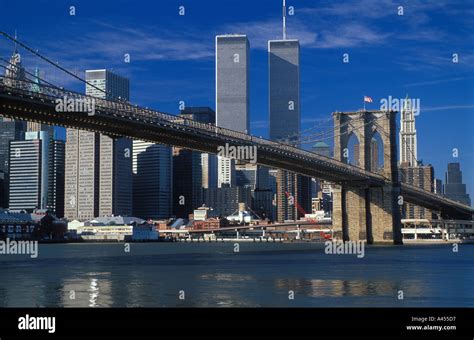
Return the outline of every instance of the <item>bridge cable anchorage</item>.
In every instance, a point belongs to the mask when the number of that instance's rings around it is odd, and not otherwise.
[[[84,79],[76,75],[65,68],[59,65],[59,63],[57,62],[52,61],[38,52],[37,53],[38,49],[35,50],[29,47],[15,38],[0,30],[0,34],[28,51],[33,54],[62,71],[76,79],[92,87],[97,90],[106,94],[107,95],[108,93],[104,90],[90,83]],[[119,98],[114,98],[120,101],[123,101]]]

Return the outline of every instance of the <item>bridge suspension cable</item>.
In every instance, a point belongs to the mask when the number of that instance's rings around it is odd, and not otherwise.
[[[331,139],[334,137],[334,132],[340,128],[359,120],[363,118],[357,118],[350,121],[348,121],[338,125],[339,126],[329,128],[329,129],[320,132],[305,136],[301,136],[297,139],[296,140],[292,140],[293,144],[310,144],[315,142],[324,140]],[[313,127],[308,129],[308,131],[315,128],[316,127]],[[287,135],[287,137],[291,137],[293,135]],[[332,121],[332,118],[328,119]]]
[[[341,129],[341,128],[346,126],[357,121],[361,120],[363,118],[357,118],[350,121],[345,122],[323,132],[307,136],[305,137],[308,139],[302,140],[299,142],[302,144],[308,144],[313,143],[319,141],[326,140],[332,138],[334,138],[334,135],[335,131]]]
[[[106,92],[105,90],[98,87],[73,73],[65,68],[54,62],[49,59],[20,41],[15,37],[13,37],[6,33],[0,30],[0,35],[2,35],[6,38],[15,43],[16,45],[21,47],[38,57],[49,64],[50,64],[69,75],[78,80],[82,82],[107,95],[110,96],[119,101],[124,101],[120,98],[117,98]]]
[[[314,140],[310,140],[304,143],[305,144],[307,144],[329,139],[342,136],[347,135],[353,132],[354,131],[360,130],[362,128],[373,122],[367,122],[360,126],[353,129],[354,130],[349,131],[345,131],[341,133],[337,134],[334,134],[334,136],[330,136],[323,138],[316,139]],[[363,118],[357,118],[355,119],[340,125],[340,127],[342,127],[355,122],[362,119]]]
[[[42,78],[38,75],[36,75],[24,69],[24,72],[29,75],[33,77],[34,77],[33,80],[26,77],[26,79],[34,82],[34,79],[37,78],[40,82],[48,85],[52,87],[54,87],[58,89],[63,89],[60,87],[56,86],[56,85],[49,82]],[[4,58],[0,57],[0,61],[1,61],[10,65],[10,66],[17,67],[17,66],[11,63],[11,62]],[[0,67],[7,69],[7,66],[1,65],[0,63]]]
[[[302,135],[308,132],[316,129],[321,127],[332,120],[332,118],[329,118],[325,120],[308,128],[302,131],[301,130],[299,134],[290,134],[286,135],[281,139],[288,139],[297,136],[298,138],[298,140],[302,138]]]

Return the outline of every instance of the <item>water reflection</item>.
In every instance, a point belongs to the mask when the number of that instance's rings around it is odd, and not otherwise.
[[[464,248],[462,257],[446,256],[452,254],[450,247],[412,248],[372,248],[363,260],[346,257],[327,257],[319,248],[312,251],[301,251],[288,244],[245,244],[238,257],[234,254],[228,244],[145,244],[134,244],[133,252],[123,257],[123,248],[113,244],[44,245],[48,257],[44,258],[1,262],[0,306],[5,307],[148,307],[207,307],[280,306],[288,307],[333,306],[440,306],[473,306],[474,296],[471,288],[474,283],[474,278],[471,274],[474,268],[474,248]],[[186,300],[178,300],[178,290],[186,291]],[[295,291],[295,301],[288,300],[288,290]],[[397,298],[398,290],[403,290],[405,299],[401,302]],[[273,251],[280,248],[286,251]]]
[[[225,273],[205,273],[197,276],[196,279],[197,284],[195,288],[195,301],[187,305],[207,307],[209,306],[226,307],[255,307],[259,305],[252,294],[257,290],[251,286],[257,281],[254,276],[245,274]]]
[[[206,274],[200,275],[199,279],[203,280],[220,281],[232,282],[239,281],[250,281],[255,279],[252,276],[248,275],[244,275],[228,273],[215,273],[211,274]]]
[[[92,279],[91,280],[90,285],[88,291],[90,292],[89,303],[89,307],[96,307],[97,305],[97,299],[99,295],[98,280],[94,278]]]
[[[112,288],[111,290],[112,284],[110,278],[110,272],[104,272],[100,273],[94,272],[91,272],[80,275],[81,277],[65,279],[62,284],[62,306],[67,307],[111,307],[113,303]]]
[[[430,287],[423,287],[423,280],[406,280],[402,282],[383,280],[362,280],[318,279],[288,279],[284,278],[275,280],[275,287],[286,291],[293,290],[296,294],[311,297],[346,297],[350,296],[355,297],[390,296],[395,296],[399,290],[403,290],[404,294],[413,297],[425,295],[429,292]]]

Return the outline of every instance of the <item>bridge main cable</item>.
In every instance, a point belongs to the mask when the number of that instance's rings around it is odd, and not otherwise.
[[[88,82],[84,79],[78,76],[72,72],[61,66],[59,64],[52,61],[42,55],[38,52],[29,47],[17,39],[2,31],[0,31],[0,34],[30,52],[38,57],[43,60],[57,68],[69,75],[101,92],[105,93],[107,95],[106,91]]]

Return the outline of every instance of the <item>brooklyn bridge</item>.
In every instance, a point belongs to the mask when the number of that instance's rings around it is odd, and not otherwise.
[[[397,111],[372,111],[336,112],[332,113],[334,126],[334,158],[326,157],[294,146],[199,122],[132,104],[119,99],[102,99],[67,90],[49,83],[35,83],[31,81],[0,77],[0,115],[14,119],[32,121],[52,125],[98,132],[113,137],[126,137],[177,146],[208,153],[218,153],[218,148],[225,145],[256,147],[256,162],[261,165],[281,169],[331,182],[335,187],[333,202],[333,226],[335,235],[347,240],[366,240],[370,243],[377,242],[388,242],[401,243],[400,204],[409,202],[429,209],[442,218],[471,220],[474,211],[471,207],[425,190],[400,182],[398,170],[396,120]],[[383,143],[384,163],[382,169],[376,173],[371,171],[370,142],[376,132],[381,136]],[[359,141],[359,166],[348,164],[344,157],[350,135],[356,135]],[[85,111],[57,110],[58,100],[72,100],[77,103],[94,103],[93,113]]]

